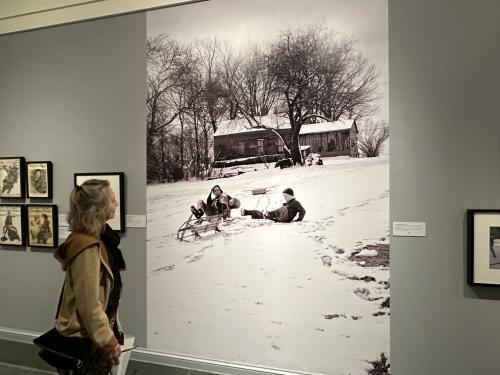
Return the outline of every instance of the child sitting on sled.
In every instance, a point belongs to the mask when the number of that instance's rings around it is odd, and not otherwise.
[[[210,216],[221,214],[224,219],[229,218],[231,214],[231,209],[239,208],[241,204],[238,198],[233,198],[226,193],[223,192],[219,185],[215,185],[211,190],[208,196],[206,201],[200,200],[197,202],[197,206],[191,206],[191,211],[197,219],[201,218],[204,214]]]
[[[304,217],[306,212],[302,205],[294,197],[294,191],[290,188],[288,188],[283,191],[285,202],[280,208],[270,211],[264,212],[256,210],[249,210],[241,209],[241,215],[244,216],[251,215],[252,219],[267,219],[272,220],[276,222],[284,222],[288,223],[294,221],[298,221],[302,221]],[[298,218],[295,220],[294,219],[298,213]]]

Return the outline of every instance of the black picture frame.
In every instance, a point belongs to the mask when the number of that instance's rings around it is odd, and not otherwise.
[[[24,205],[18,204],[0,204],[0,224],[1,228],[0,235],[0,245],[7,246],[15,246],[24,247],[26,244],[26,209]],[[9,221],[7,216],[11,216]],[[11,212],[14,211],[14,214]]]
[[[116,200],[119,203],[115,214],[115,217],[107,222],[114,231],[124,233],[126,228],[125,217],[126,210],[125,209],[125,176],[124,172],[86,172],[84,173],[74,173],[74,186],[79,185],[90,179],[99,179],[108,180],[113,191],[114,191]]]
[[[500,286],[500,209],[467,209],[467,282],[472,285],[493,286]]]
[[[29,161],[25,163],[26,165],[26,188],[27,198],[34,199],[32,198],[41,199],[52,199],[53,189],[53,167],[51,161]]]
[[[27,245],[30,247],[35,247],[54,248],[58,246],[58,210],[57,205],[29,204],[26,205],[27,239]]]
[[[25,198],[25,157],[0,157],[0,198],[5,199],[13,198],[17,199],[21,198]]]

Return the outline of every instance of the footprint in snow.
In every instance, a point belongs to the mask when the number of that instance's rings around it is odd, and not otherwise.
[[[331,257],[327,255],[323,255],[321,258],[323,266],[331,267],[332,263],[332,259]]]
[[[187,263],[191,263],[198,262],[202,257],[202,255],[199,255],[195,256],[191,259],[188,261],[187,262]]]
[[[173,265],[169,265],[162,267],[158,268],[154,270],[153,269],[153,273],[159,273],[163,271],[170,271],[174,269],[175,267],[175,265],[171,264]]]

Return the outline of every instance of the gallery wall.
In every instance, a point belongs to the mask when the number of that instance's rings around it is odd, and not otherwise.
[[[465,210],[469,208],[500,208],[500,126],[498,112],[500,100],[500,48],[498,43],[500,3],[496,1],[471,1],[467,0],[423,1],[398,0],[389,2],[389,14],[391,158],[391,221],[423,221],[427,223],[427,238],[391,238],[391,343],[392,373],[408,375],[425,374],[498,374],[500,290],[492,288],[470,287],[465,280],[466,263]]]
[[[145,215],[145,134],[144,130],[145,66],[144,58],[145,14],[136,14],[0,37],[0,155],[5,156],[23,156],[28,160],[51,160],[54,168],[54,188],[53,203],[58,205],[60,215],[67,212],[69,192],[73,186],[73,172],[126,172],[126,214]],[[47,249],[1,247],[0,252],[0,326],[31,331],[43,331],[52,325],[63,277],[60,267]],[[127,228],[121,244],[127,263],[127,270],[124,274],[124,291],[121,308],[121,318],[128,332],[137,336],[139,345],[146,346],[146,277],[145,228]],[[29,203],[29,199],[12,201],[3,199],[4,203]]]

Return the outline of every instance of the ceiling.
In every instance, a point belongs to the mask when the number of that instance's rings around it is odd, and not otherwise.
[[[205,0],[85,0],[0,0],[0,35],[57,25],[92,19],[114,15],[130,13],[144,10],[164,7]]]

